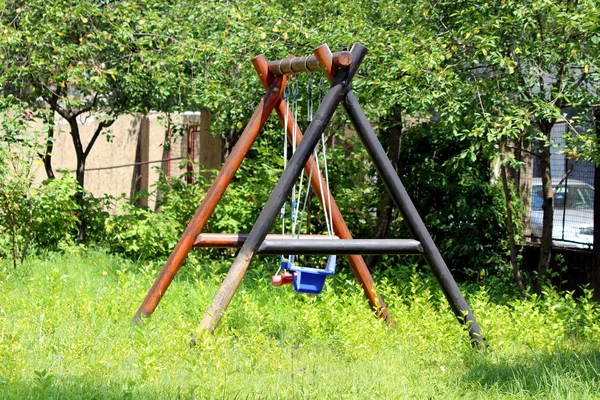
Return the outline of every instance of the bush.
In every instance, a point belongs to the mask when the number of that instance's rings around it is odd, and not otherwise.
[[[64,176],[64,177],[45,181],[39,189],[35,193],[32,200],[32,212],[33,216],[31,229],[36,243],[43,248],[56,248],[60,243],[73,244],[78,221],[77,214],[78,206],[74,198],[78,190],[78,186],[76,182],[72,177]]]
[[[500,185],[491,182],[490,161],[483,157],[474,159],[462,156],[472,143],[460,140],[434,123],[419,125],[404,135],[401,150],[399,173],[417,208],[451,270],[464,277],[478,276],[482,273],[496,274],[502,272],[506,266],[505,257],[507,250],[507,235],[504,223],[504,201]]]
[[[27,254],[31,243],[32,204],[34,169],[34,162],[37,158],[40,147],[37,134],[28,132],[28,125],[32,118],[24,106],[11,96],[0,99],[0,238],[0,253],[12,259],[14,268],[21,263]]]
[[[105,221],[106,237],[106,242],[109,248],[114,252],[122,254],[134,259],[143,259],[160,261],[166,259],[177,243],[185,227],[194,214],[205,193],[205,185],[204,180],[201,175],[195,176],[195,184],[186,184],[183,175],[180,179],[162,175],[155,188],[160,194],[157,206],[161,212],[156,213],[146,207],[142,207],[127,203],[120,204],[116,215],[108,217]]]

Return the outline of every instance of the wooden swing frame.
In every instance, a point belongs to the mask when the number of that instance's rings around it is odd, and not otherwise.
[[[154,311],[192,247],[241,247],[230,269],[200,325],[210,332],[214,331],[237,289],[255,254],[280,254],[289,252],[299,254],[346,254],[353,272],[361,286],[372,310],[391,325],[392,321],[383,299],[378,294],[372,277],[361,254],[423,254],[435,275],[458,320],[466,326],[473,344],[480,348],[485,344],[480,327],[446,265],[349,86],[367,51],[363,45],[355,44],[350,51],[332,53],[325,43],[316,49],[312,56],[290,58],[268,62],[263,54],[255,57],[252,63],[266,92],[226,161],[133,319],[137,323],[142,322],[142,316],[149,317]],[[324,181],[311,154],[340,102],[342,103],[394,202],[403,216],[414,239],[381,239],[377,240],[353,239],[341,213],[327,187],[318,183]],[[202,230],[273,110],[275,110],[290,140],[295,140],[296,150],[251,231],[248,235],[201,234]],[[317,199],[331,202],[332,223],[337,240],[304,234],[297,240],[267,234],[303,168]],[[304,136],[283,96],[287,77],[292,74],[322,70],[331,84]]]

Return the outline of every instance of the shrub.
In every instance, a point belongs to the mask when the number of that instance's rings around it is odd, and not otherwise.
[[[162,174],[154,190],[160,191],[160,196],[157,206],[161,212],[156,213],[146,207],[142,207],[127,203],[120,204],[116,215],[107,217],[105,221],[106,237],[106,242],[109,248],[114,252],[122,254],[134,259],[144,259],[160,261],[166,258],[177,243],[180,236],[200,203],[205,192],[204,179],[199,175],[194,177],[196,184],[186,184],[183,178],[166,177]]]
[[[0,238],[0,253],[12,258],[14,268],[23,261],[29,249],[31,241],[32,203],[34,168],[34,161],[40,148],[39,141],[34,133],[28,133],[28,125],[32,117],[22,104],[17,101],[11,96],[0,99]]]
[[[434,123],[419,125],[405,134],[402,142],[399,173],[417,208],[451,270],[463,276],[474,276],[483,273],[500,273],[507,263],[504,261],[507,250],[507,235],[504,223],[504,203],[501,187],[491,182],[490,161],[484,157],[474,159],[463,156],[471,144],[467,141],[460,140]]]
[[[77,214],[79,207],[76,202],[75,197],[80,190],[79,186],[73,177],[66,175],[60,178],[50,179],[42,183],[34,192],[31,203],[32,220],[30,228],[35,244],[42,248],[53,249],[57,248],[62,244],[73,244],[76,236],[78,220]]]

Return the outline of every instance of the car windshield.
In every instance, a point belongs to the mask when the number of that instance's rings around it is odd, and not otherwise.
[[[593,210],[593,199],[594,191],[591,187],[580,185],[571,185],[566,188],[563,186],[556,191],[554,209],[575,209],[582,210],[586,209]],[[532,210],[541,210],[543,202],[542,187],[536,184],[533,188]]]

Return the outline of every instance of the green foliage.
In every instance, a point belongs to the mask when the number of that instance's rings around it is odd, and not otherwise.
[[[28,188],[25,192],[14,193],[17,199],[9,199],[9,203],[16,207],[26,207],[26,212],[19,218],[19,233],[21,240],[27,239],[32,248],[37,249],[53,250],[74,244],[79,220],[77,215],[83,215],[90,220],[90,233],[89,240],[98,243],[104,238],[104,220],[109,215],[103,210],[104,202],[94,198],[86,193],[83,213],[74,198],[81,190],[75,179],[69,176],[64,177],[46,181],[37,186]],[[11,228],[11,220],[3,220],[0,224],[0,229],[7,230]]]
[[[0,252],[9,255],[15,268],[26,256],[31,242],[30,227],[33,218],[31,205],[33,192],[34,164],[39,148],[37,137],[33,134],[28,132],[28,125],[31,120],[31,116],[24,106],[11,96],[0,99],[0,233],[2,237],[0,241]]]
[[[33,216],[30,228],[35,239],[36,244],[43,248],[55,249],[62,244],[73,244],[77,228],[79,207],[75,200],[75,196],[81,190],[76,181],[67,175],[61,178],[45,181],[41,186],[36,196],[32,199],[31,206]]]
[[[90,230],[93,239],[99,238],[98,226],[103,224],[102,220],[106,214],[102,212],[102,203],[88,195],[84,195],[83,209],[75,201],[76,195],[82,193],[81,188],[73,178],[68,176],[39,183],[35,183],[35,173],[40,168],[39,153],[44,150],[41,144],[41,134],[32,125],[34,113],[11,95],[0,100],[0,232],[2,236],[0,240],[0,255],[11,258],[15,269],[32,248],[56,249],[64,245],[72,244],[78,221],[78,215],[82,215],[91,221]]]
[[[161,176],[155,188],[160,194],[158,207],[162,208],[159,214],[145,207],[141,207],[125,202],[119,204],[119,209],[117,214],[106,219],[105,225],[108,245],[112,251],[126,255],[135,259],[157,260],[165,260],[177,243],[182,232],[194,213],[204,194],[205,188],[203,178],[199,175],[194,178],[201,183],[192,185],[185,184],[183,175],[180,179]]]
[[[578,399],[596,397],[599,386],[600,308],[586,296],[578,299],[550,288],[528,300],[506,295],[505,282],[490,278],[485,286],[468,288],[469,302],[483,328],[490,348],[479,354],[470,347],[465,332],[459,327],[433,277],[406,267],[404,277],[382,274],[376,279],[397,325],[392,330],[372,315],[358,285],[343,272],[328,282],[321,296],[295,295],[290,287],[272,288],[265,273],[246,279],[233,300],[215,335],[200,335],[194,348],[187,344],[220,281],[214,278],[176,280],[154,316],[143,325],[134,326],[128,322],[155,276],[146,273],[147,263],[135,263],[99,252],[72,247],[62,254],[50,253],[42,259],[28,258],[23,267],[0,279],[0,298],[12,299],[2,304],[0,314],[0,397],[5,398],[254,398],[460,398]],[[0,268],[11,268],[3,262]]]
[[[169,5],[154,1],[134,2],[106,2],[90,0],[68,1],[57,1],[50,4],[39,1],[29,1],[6,2],[0,17],[5,39],[0,46],[0,62],[4,72],[0,78],[0,85],[5,93],[13,93],[35,105],[38,98],[52,107],[52,103],[58,99],[58,106],[53,109],[60,113],[78,113],[83,108],[103,111],[109,114],[117,114],[124,111],[137,110],[171,102],[168,84],[179,85],[164,67],[167,60],[165,47],[169,42],[165,26],[169,19]],[[153,32],[164,32],[164,36]]]
[[[562,107],[586,107],[598,98],[591,88],[598,84],[598,9],[595,1],[525,3],[508,0],[500,4],[352,1],[328,2],[286,0],[275,5],[265,1],[191,2],[138,1],[133,3],[89,0],[48,2],[34,1],[1,2],[0,26],[6,39],[0,42],[0,88],[3,95],[13,94],[45,114],[46,132],[49,136],[54,122],[48,108],[70,121],[72,134],[76,137],[77,116],[95,110],[106,125],[119,113],[152,109],[167,111],[204,108],[213,110],[215,131],[234,142],[263,92],[248,59],[262,52],[271,60],[291,54],[304,55],[325,40],[333,50],[345,49],[354,42],[364,43],[370,51],[353,85],[371,120],[378,121],[400,108],[406,120],[421,121],[435,113],[451,145],[438,138],[426,144],[441,147],[429,157],[421,149],[404,168],[413,169],[416,183],[439,195],[444,210],[425,200],[419,207],[454,265],[469,274],[481,270],[496,271],[503,247],[501,215],[497,191],[487,183],[487,169],[482,167],[498,154],[501,143],[540,141],[544,149],[548,141],[540,132],[561,118]],[[203,188],[186,188],[175,182],[163,205],[162,217],[125,205],[122,214],[108,221],[110,248],[137,258],[164,256],[198,204]],[[215,212],[209,227],[214,232],[248,232],[279,171],[277,147],[281,139],[268,131]],[[332,188],[356,236],[370,237],[381,191],[373,189],[376,179],[366,168],[361,145],[349,142],[353,152],[341,147],[333,149]],[[85,159],[92,147],[78,147],[78,180],[82,185]],[[597,147],[591,140],[572,151],[590,153]],[[424,199],[435,198],[418,187],[412,187]],[[79,222],[94,220],[91,211],[86,217],[78,216]],[[400,232],[400,218],[395,218],[393,232]],[[101,215],[93,224],[101,228],[105,218]],[[337,115],[335,123],[344,124],[344,118]]]
[[[248,233],[252,228],[259,214],[276,184],[283,170],[283,134],[281,129],[275,131],[270,125],[261,135],[255,143],[250,153],[241,166],[230,186],[225,193],[209,222],[208,229],[213,232],[232,233]],[[274,225],[275,232],[280,230],[280,224],[278,220]]]
[[[120,207],[117,215],[106,220],[106,232],[110,238],[108,244],[112,250],[134,258],[162,259],[176,246],[181,229],[181,224],[174,220],[172,215],[164,213],[157,214],[144,208],[133,206],[125,202]]]
[[[473,140],[460,140],[448,133],[439,123],[421,124],[406,133],[403,138],[399,173],[418,210],[424,217],[425,223],[453,272],[459,276],[475,277],[480,275],[503,273],[506,267],[507,235],[504,223],[504,201],[500,185],[490,183],[489,165],[484,159],[465,156],[473,145]]]
[[[127,2],[108,2],[92,0],[46,2],[32,0],[26,1],[1,2],[0,25],[3,37],[0,45],[0,96],[15,96],[40,116],[43,121],[47,147],[38,152],[44,160],[48,178],[54,178],[51,161],[56,118],[63,118],[68,123],[76,158],[76,179],[81,189],[85,188],[85,168],[86,160],[98,138],[108,133],[107,129],[119,115],[132,112],[146,112],[152,108],[167,111],[181,108],[185,75],[181,75],[183,65],[169,53],[175,38],[171,37],[170,20],[172,5],[157,1]],[[87,225],[90,221],[85,214],[86,201],[81,190],[77,193],[79,239],[83,241],[88,233]],[[91,137],[84,137],[80,132],[81,118],[93,112],[98,124]]]

